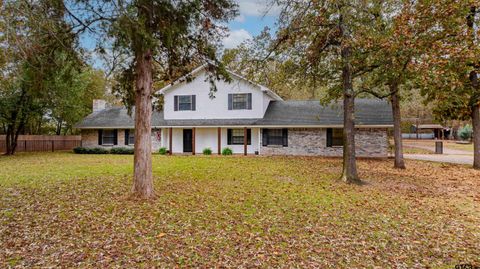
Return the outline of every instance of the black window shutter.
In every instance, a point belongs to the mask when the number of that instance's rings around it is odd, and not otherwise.
[[[129,129],[126,129],[125,132],[125,145],[129,145]]]
[[[328,147],[332,147],[332,139],[333,129],[331,128],[327,128],[326,131],[326,146]]]
[[[247,96],[247,109],[250,110],[252,109],[252,93],[248,93]]]
[[[103,132],[100,128],[98,131],[98,145],[102,145],[102,140]]]
[[[247,144],[250,145],[251,145],[251,129],[247,129]]]
[[[117,145],[118,143],[118,130],[116,129],[113,130],[114,136],[114,145]]]
[[[196,109],[196,95],[192,95],[191,97],[192,105],[192,111],[195,111]]]
[[[233,94],[228,94],[228,110],[232,110],[233,108]]]
[[[174,111],[178,111],[178,96],[174,96]]]
[[[227,144],[230,145],[232,144],[232,129],[227,129]]]
[[[285,127],[282,131],[283,145],[284,147],[288,147],[288,129],[286,128]]]
[[[268,129],[263,129],[262,132],[262,145],[264,146],[268,146]]]

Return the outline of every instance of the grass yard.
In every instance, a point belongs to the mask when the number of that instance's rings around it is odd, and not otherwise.
[[[280,157],[228,157],[154,156],[154,176],[158,198],[152,202],[136,201],[129,198],[133,157],[116,155],[76,155],[69,153],[39,153],[0,158],[0,267],[160,267],[336,267],[417,267],[450,268],[459,263],[480,264],[480,172],[467,167],[423,162],[407,161],[408,171],[398,171],[391,168],[392,160],[359,160],[360,175],[369,184],[362,186],[350,186],[337,181],[341,168],[341,159]]]
[[[462,144],[456,143],[452,141],[448,141],[445,146],[452,149],[460,150],[469,151],[473,153],[473,143],[466,144]]]
[[[410,139],[408,140],[404,140],[404,153],[411,154],[433,154],[435,150],[435,144],[436,140],[416,140]],[[458,150],[463,151],[467,154],[473,154],[473,143],[465,144],[461,144],[451,140],[442,140],[443,144],[444,150]],[[391,140],[389,144],[393,145],[393,140]]]
[[[403,149],[403,153],[406,154],[434,154],[434,151],[429,150],[421,148],[417,148],[406,146]],[[392,154],[394,154],[393,151]]]

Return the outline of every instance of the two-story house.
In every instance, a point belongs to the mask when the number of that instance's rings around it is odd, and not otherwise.
[[[341,156],[343,141],[343,110],[341,102],[324,106],[317,101],[285,101],[272,91],[265,87],[251,82],[231,72],[232,82],[216,81],[217,90],[212,98],[210,87],[204,67],[199,67],[189,75],[194,78],[188,82],[183,79],[171,84],[159,91],[164,97],[164,110],[152,113],[152,143],[154,151],[163,146],[171,153],[200,153],[206,148],[210,148],[214,152],[220,154],[221,150],[227,147],[237,154],[302,155]],[[105,101],[94,100],[94,111],[76,126],[82,132],[82,146],[87,147],[117,147],[134,146],[134,118],[128,115],[124,107],[107,107]],[[358,156],[371,157],[387,157],[388,149],[387,129],[392,127],[391,109],[387,102],[371,99],[359,99],[355,101],[356,149]]]

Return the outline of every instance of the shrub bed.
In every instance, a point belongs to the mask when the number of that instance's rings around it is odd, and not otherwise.
[[[112,148],[110,151],[111,154],[130,155],[134,154],[134,149],[132,148],[120,147],[116,147],[118,148]]]
[[[77,147],[73,149],[74,153],[79,154],[108,154],[109,152],[109,150],[107,149],[96,147],[98,148],[91,148]]]

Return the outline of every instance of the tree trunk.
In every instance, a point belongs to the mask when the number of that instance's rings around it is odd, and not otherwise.
[[[347,183],[354,183],[358,184],[361,183],[357,173],[355,147],[355,135],[354,112],[354,96],[352,78],[352,73],[350,61],[351,51],[350,45],[342,48],[341,52],[343,61],[342,75],[344,96],[344,122],[343,139],[344,143],[343,148],[343,165],[342,180]]]
[[[59,119],[58,121],[57,119],[56,131],[56,135],[61,135],[62,126],[63,124],[63,120]]]
[[[472,114],[473,137],[474,155],[473,168],[478,169],[480,169],[480,104],[479,106],[478,104],[473,107]]]
[[[402,169],[406,169],[403,156],[403,148],[401,128],[401,120],[400,101],[400,97],[398,93],[398,85],[394,83],[390,85],[390,92],[392,93],[391,98],[392,111],[394,124],[393,132],[394,136],[394,151],[395,155],[394,166],[396,168]]]
[[[133,192],[134,196],[145,199],[154,197],[153,181],[152,174],[151,141],[151,127],[152,105],[152,56],[150,50],[136,52],[136,64],[135,69],[136,73],[135,106],[135,132],[134,155],[134,169]]]
[[[12,134],[10,126],[7,126],[6,133],[6,141],[5,139],[6,146],[6,150],[5,155],[12,155],[12,149],[11,138]]]
[[[19,137],[20,133],[24,127],[24,122],[23,117],[20,122],[19,126],[15,126],[15,124],[11,124],[7,125],[6,140],[6,150],[5,155],[14,155],[17,147],[18,135]]]

